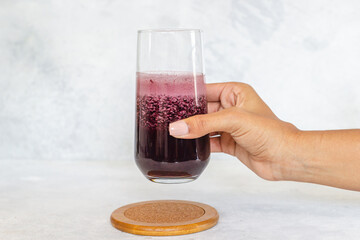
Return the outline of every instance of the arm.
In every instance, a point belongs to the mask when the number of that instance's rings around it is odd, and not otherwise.
[[[315,183],[336,187],[360,191],[360,130],[335,130],[331,131],[301,131],[298,133],[297,140],[292,148],[294,149],[293,162],[303,162],[303,173],[293,175],[290,173],[286,180],[290,180]]]

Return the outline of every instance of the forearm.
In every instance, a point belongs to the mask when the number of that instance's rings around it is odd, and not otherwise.
[[[301,166],[301,172],[298,168],[295,174],[290,175],[289,180],[316,183],[336,187],[360,191],[360,130],[335,130],[333,131],[301,131],[299,132],[293,147],[293,161],[297,162],[297,166]]]

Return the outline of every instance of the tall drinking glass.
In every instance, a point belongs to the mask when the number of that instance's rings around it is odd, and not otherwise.
[[[169,135],[168,127],[170,123],[198,114],[207,114],[207,105],[202,53],[202,31],[194,29],[176,29],[174,30],[142,30],[138,31],[136,105],[135,156],[137,165],[142,172],[149,180],[159,183],[182,183],[194,180],[200,175],[208,163],[210,155],[209,135],[194,139],[177,139]]]

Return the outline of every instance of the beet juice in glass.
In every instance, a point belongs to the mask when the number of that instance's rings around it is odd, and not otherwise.
[[[200,175],[208,163],[210,155],[210,144],[208,135],[195,139],[178,139],[169,135],[169,124],[194,115],[207,113],[207,105],[205,85],[205,78],[203,68],[201,30],[185,29],[169,30],[138,30],[136,105],[135,154],[136,163],[144,175],[151,181],[159,183],[182,183],[194,180]]]

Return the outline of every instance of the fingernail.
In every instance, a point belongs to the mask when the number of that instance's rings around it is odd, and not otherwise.
[[[182,136],[188,134],[189,130],[188,125],[185,123],[186,122],[181,120],[170,124],[169,127],[170,135],[175,136]]]

